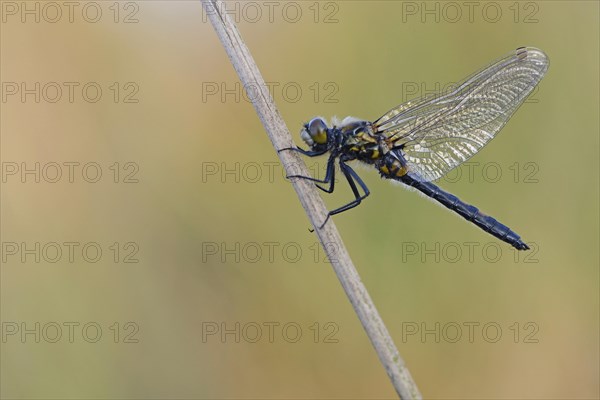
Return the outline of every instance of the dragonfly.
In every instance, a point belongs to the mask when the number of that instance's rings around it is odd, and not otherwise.
[[[541,50],[531,47],[520,47],[470,76],[447,92],[435,97],[406,102],[393,108],[375,121],[370,121],[347,117],[340,122],[335,121],[330,128],[323,117],[315,117],[302,127],[300,137],[309,148],[289,147],[281,150],[292,150],[309,157],[316,157],[329,153],[325,176],[322,180],[308,176],[292,175],[288,177],[307,179],[314,182],[318,188],[331,194],[335,187],[336,160],[355,197],[352,201],[328,212],[327,216],[320,228],[324,227],[330,217],[358,206],[370,193],[368,187],[348,163],[355,160],[373,166],[383,178],[394,180],[417,190],[430,197],[490,234],[520,250],[528,250],[529,246],[513,230],[432,183],[472,157],[494,138],[542,79],[549,66],[549,59]]]

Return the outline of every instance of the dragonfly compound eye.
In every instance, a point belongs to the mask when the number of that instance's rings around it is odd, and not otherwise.
[[[325,122],[322,118],[314,118],[309,122],[307,126],[306,131],[312,140],[313,141],[318,144],[327,144],[327,126]]]

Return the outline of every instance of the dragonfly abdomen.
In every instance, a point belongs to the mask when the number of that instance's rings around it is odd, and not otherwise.
[[[495,219],[482,213],[475,207],[464,202],[457,197],[443,190],[434,184],[429,182],[422,182],[417,180],[407,174],[397,179],[400,181],[418,190],[437,201],[490,234],[520,250],[527,250],[530,248],[519,238],[521,237],[509,228]]]

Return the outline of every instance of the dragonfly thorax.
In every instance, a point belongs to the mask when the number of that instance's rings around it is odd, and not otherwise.
[[[333,128],[328,127],[324,119],[320,117],[315,117],[304,126],[300,133],[301,137],[308,146],[314,151],[329,151],[337,154],[347,160],[357,159],[366,162],[370,164],[374,162],[387,152],[387,146],[381,135],[375,135],[371,122],[350,117],[348,117],[339,122],[334,120]]]
[[[370,164],[381,158],[387,149],[382,136],[374,134],[371,122],[347,118],[342,123],[337,129],[341,137],[339,143],[339,152],[347,159],[357,159],[366,162]]]

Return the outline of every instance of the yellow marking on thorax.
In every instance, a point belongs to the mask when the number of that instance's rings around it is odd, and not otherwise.
[[[363,130],[359,134],[355,135],[361,140],[368,143],[377,143],[376,139]]]

